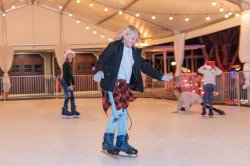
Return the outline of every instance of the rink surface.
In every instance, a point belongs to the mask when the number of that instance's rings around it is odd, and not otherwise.
[[[100,98],[84,99],[77,98],[76,101],[78,110],[81,114],[81,118],[75,119],[62,119],[60,116],[60,111],[63,101],[62,99],[30,100],[8,101],[0,101],[0,166],[114,166],[193,166],[249,166],[250,160],[250,107],[217,106],[226,112],[225,116],[216,115],[212,119],[207,117],[203,119],[200,115],[200,107],[197,105],[192,107],[192,113],[185,115],[171,112],[175,110],[177,102],[176,101],[161,99],[140,98],[131,104],[129,111],[134,124],[129,132],[130,136],[129,142],[139,150],[138,158],[122,157],[115,159],[105,155],[101,151],[101,144],[104,131],[106,126],[107,118],[102,109]]]

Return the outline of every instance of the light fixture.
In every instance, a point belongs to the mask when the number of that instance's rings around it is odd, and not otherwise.
[[[104,10],[105,12],[108,11],[108,8],[105,8]]]
[[[138,12],[134,15],[137,17],[141,16],[140,15]]]
[[[3,12],[2,16],[6,16],[5,12],[4,14]]]
[[[101,35],[102,40],[105,36],[103,35]]]
[[[215,0],[212,2],[212,6],[216,6],[217,4]]]
[[[89,28],[89,26],[86,26],[85,29],[88,30]]]
[[[170,16],[169,19],[171,22],[173,20],[173,16]]]
[[[77,20],[78,25],[80,22],[80,20]]]
[[[209,21],[210,19],[209,15],[208,17],[207,15],[206,20]]]
[[[218,10],[221,12],[225,11],[224,10],[224,8],[222,7]]]
[[[223,17],[228,18],[230,16],[227,14]]]
[[[93,34],[96,34],[98,32],[94,31],[93,30]]]
[[[91,7],[95,6],[94,5],[91,1],[90,6]]]
[[[64,8],[60,5],[59,8],[60,9]]]
[[[110,38],[107,40],[110,42],[113,40]]]
[[[71,17],[72,15],[70,12],[69,16]]]
[[[15,7],[16,6],[12,5],[12,9],[15,9]]]
[[[80,3],[80,0],[77,0],[77,3]]]
[[[240,15],[241,14],[237,13],[236,12],[235,17],[239,17]]]
[[[121,9],[118,13],[121,15],[122,13],[123,15],[123,11]]]
[[[157,19],[156,18],[154,15],[150,18],[153,20]]]
[[[185,18],[186,23],[187,22],[190,20],[188,16]]]

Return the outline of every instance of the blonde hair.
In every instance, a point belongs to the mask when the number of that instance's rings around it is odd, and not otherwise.
[[[123,40],[123,39],[132,35],[132,33],[136,32],[137,34],[138,32],[138,39],[140,35],[140,34],[139,30],[134,26],[132,25],[128,25],[124,27],[123,28],[123,29],[117,33],[114,39],[117,40]]]

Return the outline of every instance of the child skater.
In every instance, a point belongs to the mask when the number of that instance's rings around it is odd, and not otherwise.
[[[204,64],[206,65],[201,66],[198,70],[199,73],[203,74],[204,84],[204,88],[203,103],[203,107],[201,115],[204,116],[206,115],[206,111],[207,99],[209,102],[209,117],[213,117],[213,94],[216,83],[215,80],[216,75],[218,75],[222,74],[222,72],[219,68],[215,66],[215,62],[213,61],[208,61]]]
[[[75,51],[69,49],[65,51],[64,55],[66,59],[63,65],[63,76],[61,82],[64,91],[65,97],[64,104],[62,108],[62,118],[68,118],[79,117],[80,115],[80,114],[76,109],[74,95],[73,91],[75,87],[75,83],[72,70],[72,62],[75,55]],[[69,111],[68,110],[68,103],[70,99],[71,108],[71,112]]]
[[[142,50],[134,46],[138,39],[140,34],[137,28],[131,25],[127,25],[119,32],[115,38],[115,41],[110,43],[104,50],[100,56],[98,60],[96,70],[97,72],[94,76],[94,80],[97,82],[101,81],[100,85],[102,89],[102,102],[105,113],[111,106],[112,113],[109,118],[106,130],[103,138],[102,149],[108,153],[113,155],[117,155],[121,151],[126,153],[130,155],[136,155],[139,151],[128,143],[127,124],[128,109],[127,108],[130,102],[132,102],[136,99],[130,90],[143,92],[144,90],[141,73],[142,72],[151,77],[158,80],[170,80],[174,77],[162,74],[161,72],[153,68],[142,58],[141,54]],[[114,144],[114,136],[116,127],[118,127],[118,135],[116,140],[116,144]]]
[[[174,89],[174,95],[179,98],[178,99],[177,109],[176,113],[179,112],[189,113],[190,111],[190,107],[194,104],[201,104],[203,107],[203,101],[200,95],[197,94],[193,92],[182,92],[181,88],[179,87],[178,87]],[[225,115],[225,112],[219,109],[213,107],[212,110],[213,110],[219,114],[221,115]],[[210,108],[210,106],[206,105],[206,108]]]

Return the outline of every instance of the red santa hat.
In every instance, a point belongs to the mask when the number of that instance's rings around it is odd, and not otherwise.
[[[215,66],[215,61],[206,61],[206,65],[209,66],[211,66],[212,69],[215,69],[216,65]]]

